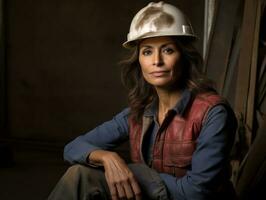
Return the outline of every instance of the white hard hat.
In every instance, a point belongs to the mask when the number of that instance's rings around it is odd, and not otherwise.
[[[129,32],[127,36],[127,41],[123,43],[123,46],[127,48],[131,48],[135,46],[137,41],[141,39],[152,37],[161,36],[184,36],[189,37],[195,39],[196,35],[194,34],[193,29],[188,19],[181,10],[170,4],[165,3],[161,1],[157,3],[152,2],[140,10],[134,17],[131,23]]]

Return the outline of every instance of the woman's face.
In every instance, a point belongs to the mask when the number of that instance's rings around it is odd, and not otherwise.
[[[154,86],[160,88],[168,88],[179,79],[181,72],[180,58],[181,56],[180,52],[177,47],[175,42],[172,38],[167,36],[157,37],[144,39],[139,46],[139,61],[144,79],[149,83]]]

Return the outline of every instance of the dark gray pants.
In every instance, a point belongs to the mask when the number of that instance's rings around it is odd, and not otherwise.
[[[78,165],[72,165],[66,172],[57,184],[52,192],[48,198],[48,200],[107,200],[111,199],[110,194],[103,170],[97,168],[93,168],[88,166]],[[128,164],[129,168],[131,169],[137,180],[141,188],[142,192],[143,199],[158,200],[168,200],[167,194],[167,190],[165,186],[158,173],[145,165],[141,164]]]

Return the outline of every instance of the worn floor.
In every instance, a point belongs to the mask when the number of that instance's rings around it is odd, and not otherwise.
[[[57,148],[53,149],[45,148],[32,147],[28,145],[25,148],[25,145],[21,145],[17,146],[12,146],[14,154],[14,164],[10,167],[0,167],[0,200],[45,200],[54,186],[67,168],[68,164],[64,163],[62,157],[62,148]]]

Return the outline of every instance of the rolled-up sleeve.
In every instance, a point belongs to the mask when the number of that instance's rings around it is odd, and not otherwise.
[[[222,105],[217,105],[209,111],[207,117],[197,141],[197,146],[192,158],[191,168],[184,177],[178,179],[178,178],[164,173],[160,174],[161,177],[165,183],[173,199],[183,200],[184,199],[198,199],[196,200],[206,199],[218,186],[222,181],[224,179],[229,179],[229,174],[224,173],[228,168],[230,151],[233,145],[237,123],[232,110]]]
[[[107,150],[111,149],[115,147],[122,142],[128,139],[128,121],[129,109],[127,108],[121,112],[114,116],[112,120],[103,123],[92,130],[83,135],[79,136],[65,146],[64,151],[64,160],[65,160],[72,164],[77,163],[86,164],[87,156],[93,151],[99,149]]]

